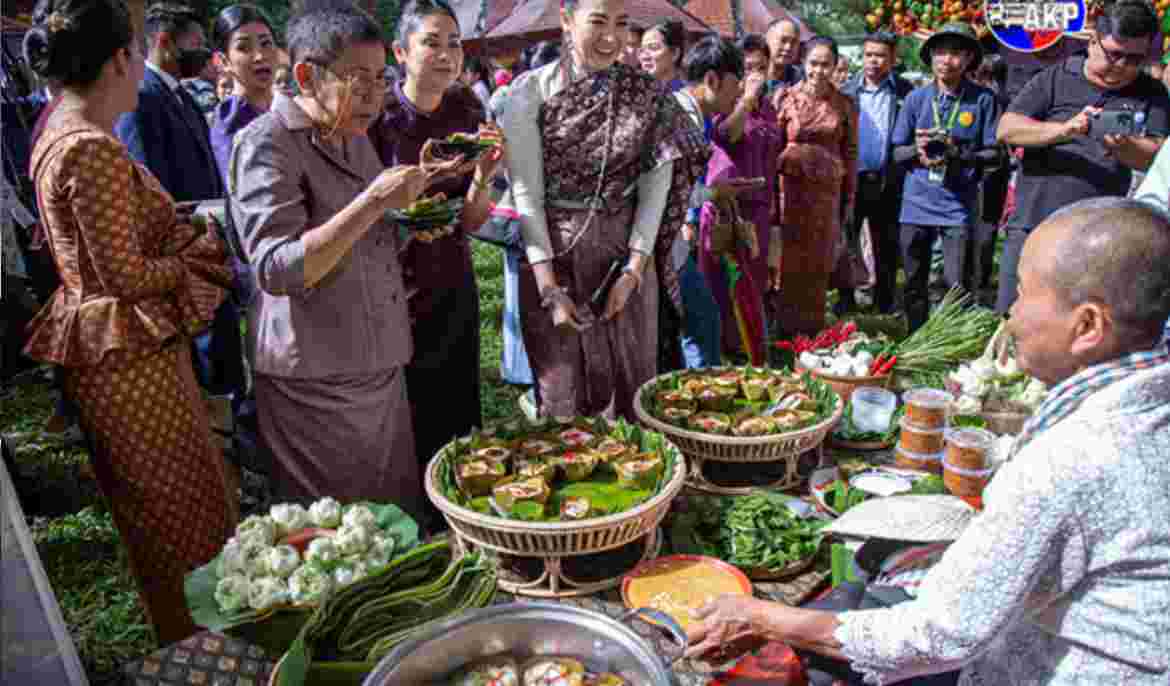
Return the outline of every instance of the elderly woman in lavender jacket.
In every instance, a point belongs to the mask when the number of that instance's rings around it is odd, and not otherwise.
[[[416,165],[384,168],[365,133],[382,108],[386,51],[379,28],[365,13],[353,8],[307,10],[293,21],[288,29],[289,49],[300,94],[294,97],[275,96],[271,111],[257,119],[239,136],[230,167],[231,211],[259,291],[249,311],[249,354],[253,363],[261,439],[274,458],[274,490],[281,499],[314,498],[327,495],[346,500],[392,501],[417,514],[422,493],[403,370],[412,353],[406,298],[398,259],[401,243],[394,227],[383,218],[388,209],[405,207],[423,192],[427,175]]]

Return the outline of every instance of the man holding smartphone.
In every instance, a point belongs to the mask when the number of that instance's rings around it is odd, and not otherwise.
[[[1018,262],[1023,244],[1031,230],[1055,211],[1075,201],[1096,196],[1125,196],[1130,188],[1133,170],[1146,171],[1170,127],[1170,104],[1165,87],[1140,69],[1150,59],[1152,44],[1158,33],[1157,17],[1145,0],[1120,0],[1098,19],[1085,56],[1073,56],[1038,73],[1012,101],[997,128],[997,140],[1024,149],[1021,174],[1016,186],[1016,208],[1008,222],[1004,252],[1001,258],[997,310],[1006,314],[1016,299]]]
[[[967,276],[967,243],[977,216],[978,189],[985,168],[998,161],[999,150],[995,140],[995,127],[1000,111],[994,92],[971,81],[966,75],[982,60],[982,48],[969,25],[955,23],[945,25],[922,45],[921,60],[932,66],[933,82],[910,93],[899,114],[892,136],[895,160],[907,166],[900,217],[900,247],[906,275],[905,306],[911,332],[923,324],[929,313],[929,281],[932,247],[936,239],[942,237],[945,265],[944,274],[948,287],[962,284]]]

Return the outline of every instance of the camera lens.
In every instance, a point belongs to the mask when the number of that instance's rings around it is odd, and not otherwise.
[[[938,159],[944,157],[947,151],[947,145],[945,141],[935,139],[926,143],[924,150],[927,157],[931,159]]]

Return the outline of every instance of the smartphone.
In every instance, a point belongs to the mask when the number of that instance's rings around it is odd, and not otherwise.
[[[613,287],[621,276],[625,265],[627,261],[627,257],[619,257],[612,262],[602,282],[594,292],[590,298],[589,304],[595,315],[601,317],[608,302],[609,294]]]
[[[1089,137],[1101,141],[1105,136],[1114,135],[1129,136],[1137,134],[1137,128],[1134,112],[1126,110],[1109,110],[1101,112],[1090,120]]]

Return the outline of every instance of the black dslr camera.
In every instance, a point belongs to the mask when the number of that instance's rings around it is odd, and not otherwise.
[[[927,137],[923,150],[926,157],[933,162],[944,160],[952,155],[954,145],[952,139],[946,131],[936,129],[932,129],[924,132]]]

